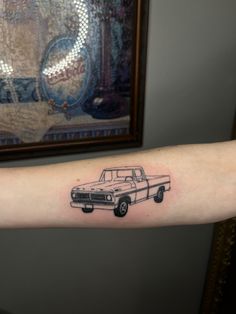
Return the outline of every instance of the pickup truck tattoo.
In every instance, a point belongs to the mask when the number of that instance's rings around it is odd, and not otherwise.
[[[163,201],[165,192],[171,190],[171,181],[169,175],[163,175],[147,176],[142,167],[115,167],[104,169],[100,177],[99,181],[92,182],[74,187],[71,192],[71,199],[72,197],[71,207],[81,208],[84,213],[91,213],[96,209],[104,209],[113,210],[115,217],[123,217],[127,214],[129,205],[131,205],[153,198],[156,203],[160,203]]]

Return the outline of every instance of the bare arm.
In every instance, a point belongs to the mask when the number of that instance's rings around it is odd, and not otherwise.
[[[236,216],[236,141],[232,142],[200,145],[190,145],[151,150],[144,152],[48,166],[0,170],[0,228],[55,227],[149,227],[182,224],[193,224],[213,222]]]

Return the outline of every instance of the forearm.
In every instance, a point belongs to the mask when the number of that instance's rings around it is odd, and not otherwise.
[[[1,189],[0,194],[0,228],[31,227],[146,227],[181,224],[192,224],[213,222],[236,216],[236,142],[203,145],[191,145],[158,149],[131,154],[39,167],[12,169],[0,169],[0,176]],[[139,180],[134,175],[142,166],[147,176]],[[101,178],[100,182],[97,182],[103,170],[114,171],[111,177]],[[117,170],[111,170],[115,167],[119,167],[119,171],[126,171],[134,176],[122,177],[122,173],[116,178]],[[72,199],[71,192],[74,187],[74,193],[84,194],[85,201],[78,198]],[[100,199],[93,200],[91,194],[99,195]],[[124,207],[119,209],[120,204],[123,200]],[[111,196],[111,200],[104,199],[107,195]],[[87,214],[83,211],[92,211]],[[164,177],[155,177],[159,175]]]

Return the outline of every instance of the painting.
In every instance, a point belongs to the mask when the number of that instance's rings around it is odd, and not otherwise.
[[[208,268],[200,313],[203,314],[230,314],[236,312],[235,292],[236,286],[236,219],[231,219],[226,221],[220,222],[215,225],[211,252]]]
[[[148,10],[148,1],[133,0],[0,0],[0,160],[82,152],[103,149],[109,149],[141,145],[144,104],[144,96]]]

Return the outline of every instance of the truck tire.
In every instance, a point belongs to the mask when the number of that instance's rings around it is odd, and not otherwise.
[[[160,187],[155,197],[154,196],[154,200],[156,203],[160,203],[163,202],[165,189],[164,187]]]
[[[128,210],[128,205],[129,207],[128,201],[125,199],[121,199],[119,202],[118,206],[114,209],[114,213],[116,217],[123,217],[127,214]]]
[[[92,213],[94,210],[94,208],[82,208],[83,213]]]

